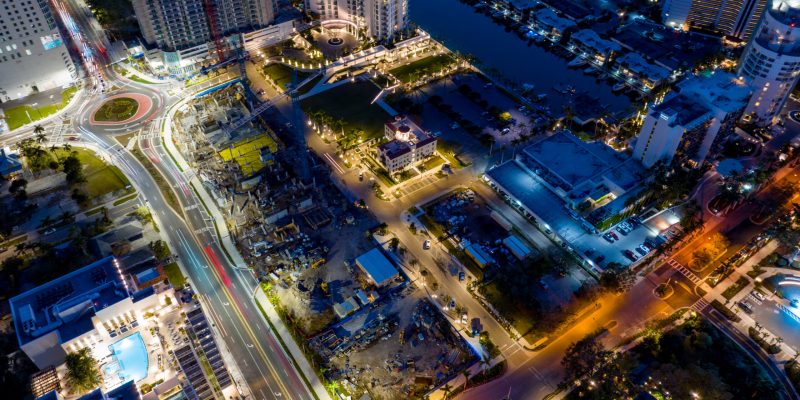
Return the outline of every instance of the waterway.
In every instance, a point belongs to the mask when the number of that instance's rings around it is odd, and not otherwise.
[[[599,81],[593,76],[585,75],[582,68],[570,70],[567,66],[568,61],[540,47],[519,38],[515,32],[509,32],[486,15],[475,12],[474,8],[455,0],[409,0],[411,20],[452,50],[477,57],[484,70],[494,70],[515,83],[534,85],[534,93],[547,95],[546,103],[554,115],[562,115],[564,108],[570,104],[570,97],[554,91],[553,86],[570,85],[576,88],[579,93],[586,93],[595,98],[607,110],[618,116],[623,116],[631,111],[631,101],[627,96],[615,94],[606,80]]]

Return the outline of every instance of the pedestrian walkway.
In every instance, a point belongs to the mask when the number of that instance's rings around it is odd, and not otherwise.
[[[672,258],[667,259],[667,263],[679,272],[696,285],[702,285],[702,279],[688,269]]]

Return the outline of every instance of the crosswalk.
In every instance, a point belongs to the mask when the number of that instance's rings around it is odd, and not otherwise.
[[[710,305],[710,303],[704,299],[700,298],[688,308],[692,310],[697,312],[701,312]]]
[[[667,264],[671,266],[679,272],[696,285],[700,285],[702,283],[702,279],[688,269],[672,258],[667,258]]]

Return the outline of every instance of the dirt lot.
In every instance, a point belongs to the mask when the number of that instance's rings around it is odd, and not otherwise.
[[[319,332],[336,319],[332,306],[343,301],[354,294],[361,286],[353,273],[353,261],[357,257],[375,246],[365,235],[366,231],[375,226],[375,221],[365,215],[356,219],[352,225],[344,224],[340,226],[330,225],[313,235],[329,250],[324,263],[315,268],[308,268],[291,273],[294,283],[286,287],[276,286],[278,296],[290,312],[294,314],[300,326],[309,337]],[[323,288],[323,283],[327,284],[327,293]]]
[[[419,398],[447,377],[457,374],[477,359],[473,352],[463,340],[453,331],[451,326],[414,286],[410,286],[390,299],[386,299],[376,308],[359,313],[344,324],[322,334],[311,342],[312,347],[325,358],[330,360],[329,377],[341,381],[342,388],[355,398],[366,392],[374,399],[396,399]]]

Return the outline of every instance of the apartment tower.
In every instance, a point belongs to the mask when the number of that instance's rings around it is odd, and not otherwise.
[[[755,29],[766,6],[768,0],[666,0],[662,9],[662,18],[665,25],[681,29],[697,28],[713,32],[730,37],[735,37],[747,41]]]
[[[44,91],[68,85],[78,79],[78,73],[54,20],[53,11],[46,0],[0,0],[0,101],[8,101],[20,98],[39,91]]]
[[[741,58],[738,73],[751,87],[754,93],[744,112],[761,126],[775,122],[786,102],[800,75],[800,28],[796,27],[800,20],[800,0],[774,0],[765,13],[756,31],[747,46]]]

